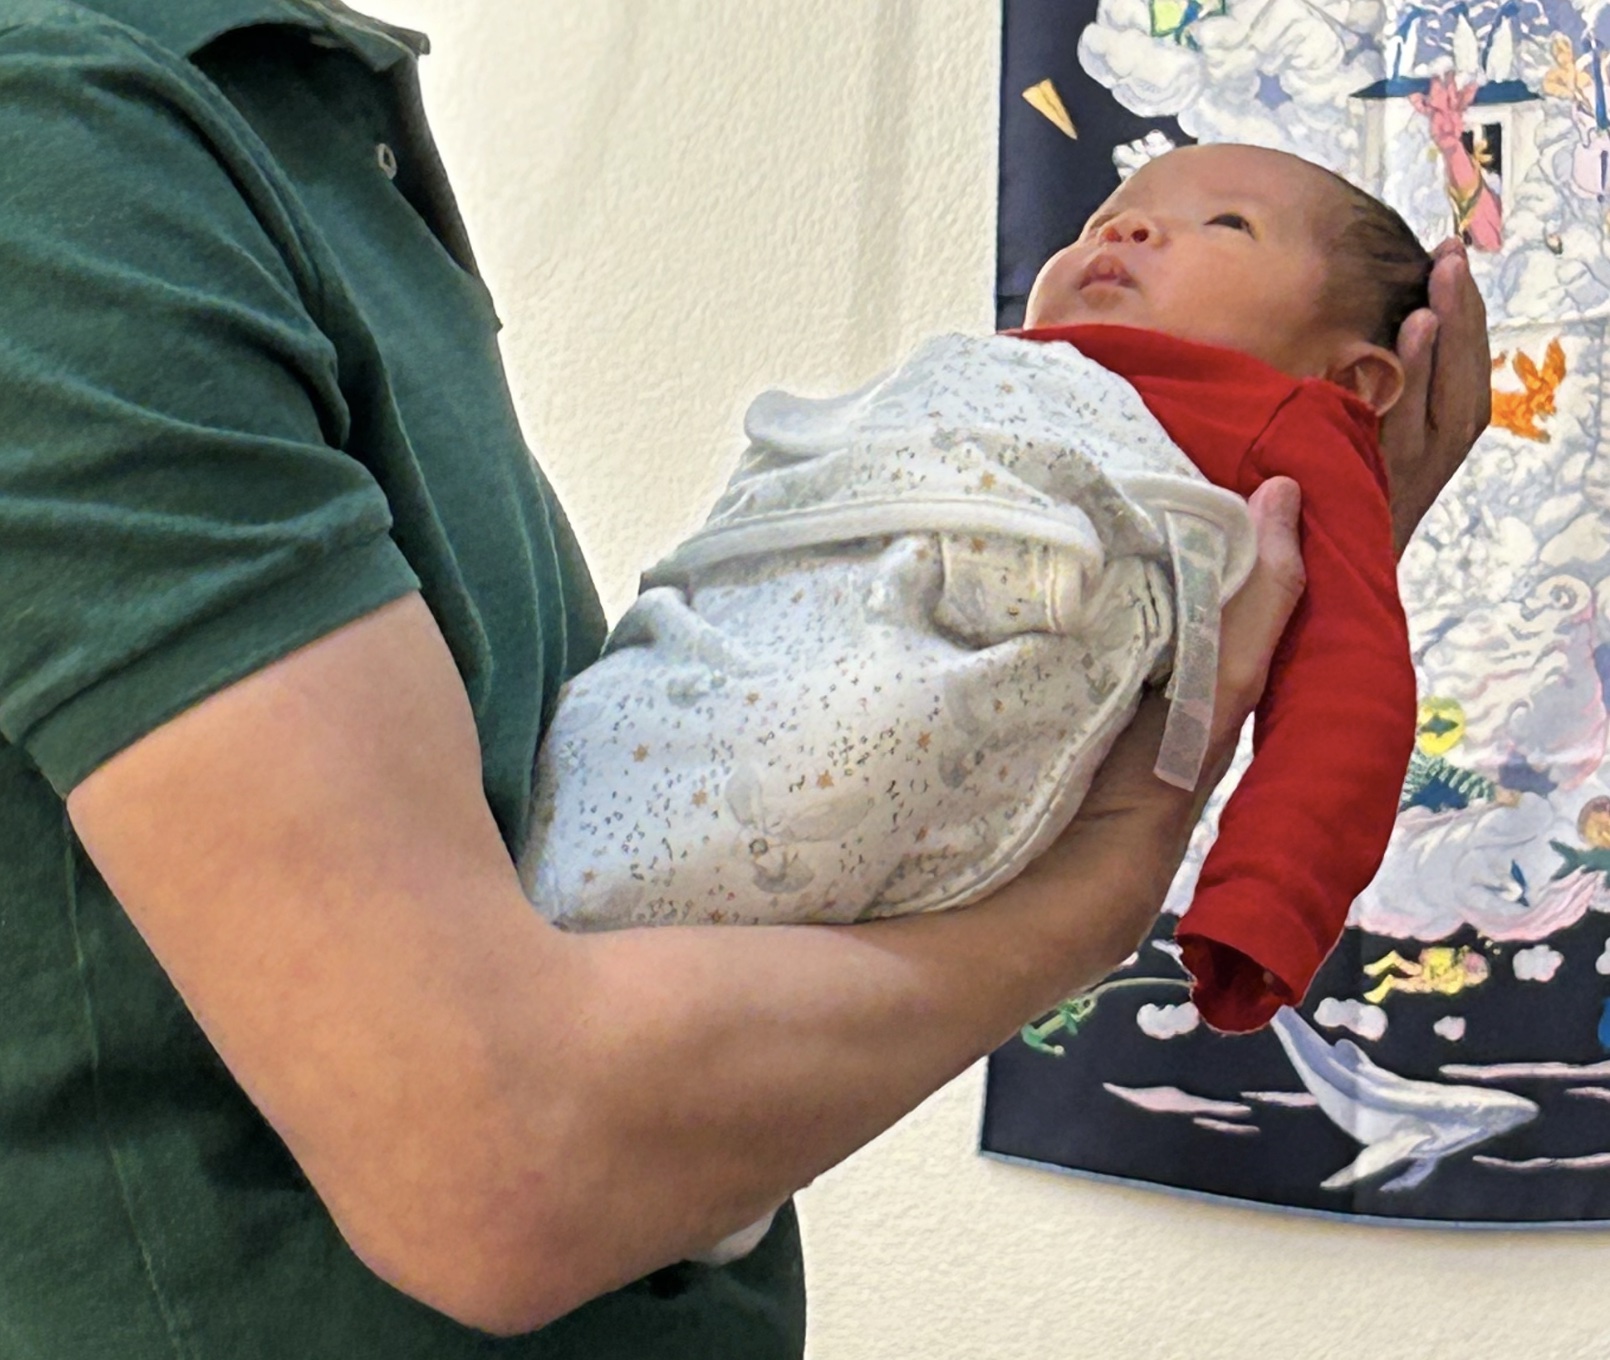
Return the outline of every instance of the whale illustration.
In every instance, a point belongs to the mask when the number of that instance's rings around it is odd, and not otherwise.
[[[1446,1158],[1532,1121],[1540,1111],[1537,1103],[1507,1091],[1408,1079],[1378,1066],[1350,1039],[1330,1044],[1289,1008],[1282,1008],[1271,1025],[1303,1083],[1333,1123],[1365,1146],[1354,1161],[1321,1183],[1324,1190],[1349,1187],[1407,1162],[1408,1170],[1380,1188],[1384,1191],[1403,1191],[1418,1185]]]

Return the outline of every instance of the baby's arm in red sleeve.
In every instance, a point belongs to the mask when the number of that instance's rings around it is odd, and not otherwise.
[[[1218,839],[1206,859],[1193,903],[1176,930],[1185,963],[1196,979],[1193,996],[1205,1021],[1223,1031],[1246,1031],[1263,1025],[1281,1005],[1298,1002],[1343,929],[1351,902],[1376,873],[1393,825],[1415,729],[1415,679],[1397,586],[1391,517],[1377,451],[1340,394],[1319,383],[1306,383],[1281,407],[1247,457],[1243,494],[1272,475],[1291,475],[1303,489],[1302,544],[1308,585],[1279,650],[1255,721],[1253,762],[1222,812]]]

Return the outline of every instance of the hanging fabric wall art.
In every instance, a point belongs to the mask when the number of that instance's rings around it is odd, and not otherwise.
[[[1181,1190],[1309,1211],[1448,1224],[1556,1225],[1610,1222],[1610,783],[1605,684],[1610,672],[1610,437],[1604,429],[1610,275],[1610,7],[1561,0],[1006,0],[1002,91],[998,324],[1017,326],[1034,273],[1134,166],[1192,140],[1251,142],[1293,151],[1343,174],[1395,206],[1428,244],[1461,233],[1492,320],[1494,425],[1423,525],[1401,568],[1420,691],[1418,738],[1387,859],[1303,1005],[1256,1034],[1229,1038],[1205,1028],[1190,1003],[1171,936],[1212,833],[1212,807],[1152,938],[1112,978],[1033,1025],[992,1058],[982,1145],[998,1156]]]

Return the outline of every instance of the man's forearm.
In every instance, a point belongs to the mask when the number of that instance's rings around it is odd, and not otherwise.
[[[1189,828],[1187,800],[1169,793],[1082,826],[990,901],[963,911],[849,927],[693,928],[627,931],[571,939],[576,1005],[560,1045],[551,1042],[552,999],[518,984],[519,962],[509,958],[495,1059],[509,1075],[511,1096],[490,1126],[464,1130],[465,1147],[437,1154],[481,1158],[478,1175],[495,1218],[479,1223],[475,1252],[454,1251],[466,1267],[476,1256],[499,1263],[492,1297],[481,1302],[508,1331],[534,1326],[606,1290],[701,1249],[745,1225],[893,1124],[928,1095],[1063,997],[1099,979],[1131,952],[1156,915],[1173,865],[1160,863],[1159,846],[1182,846]]]

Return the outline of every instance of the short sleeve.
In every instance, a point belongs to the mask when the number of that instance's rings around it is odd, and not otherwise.
[[[344,448],[351,422],[341,393],[341,355],[315,318],[320,286],[290,196],[229,104],[187,65],[122,28],[80,14],[0,32],[0,737],[25,749],[61,794],[115,752],[205,696],[418,586],[391,535],[388,502],[360,459]]]

